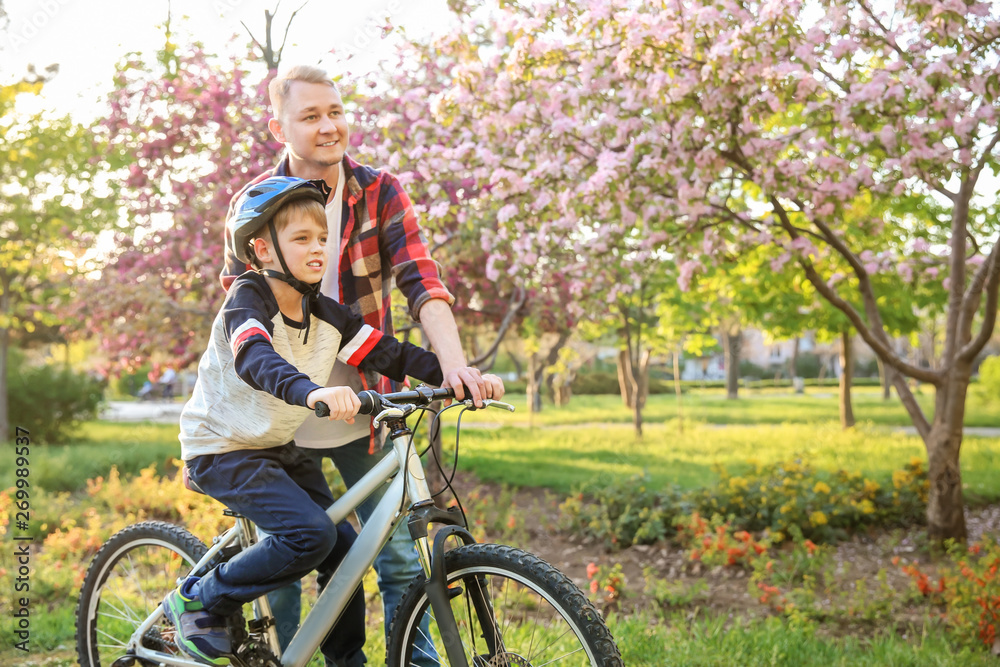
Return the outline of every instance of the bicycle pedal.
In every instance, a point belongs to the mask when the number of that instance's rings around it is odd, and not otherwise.
[[[454,587],[448,587],[447,592],[449,599],[454,599],[458,597],[464,593],[464,589],[460,586]]]

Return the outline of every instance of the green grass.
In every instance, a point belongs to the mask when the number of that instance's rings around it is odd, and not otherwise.
[[[169,458],[180,456],[180,445],[177,439],[179,429],[177,425],[163,424],[111,422],[98,421],[82,424],[80,431],[71,443],[63,445],[33,445],[31,451],[29,472],[32,485],[52,491],[74,491],[84,487],[87,479],[106,474],[115,464],[123,475],[135,473],[154,462],[161,464]],[[13,485],[14,469],[4,466],[0,479],[0,490]]]
[[[741,391],[739,400],[728,400],[722,390],[696,390],[682,396],[682,411],[685,419],[716,424],[770,424],[839,421],[839,406],[836,388],[814,388],[799,396],[786,389]],[[632,413],[616,395],[575,395],[568,406],[559,407],[547,403],[541,412],[533,415],[526,410],[526,397],[522,394],[510,394],[504,399],[518,408],[514,414],[491,409],[480,419],[511,425],[557,425],[595,423],[632,423]],[[888,426],[910,426],[912,422],[898,398],[884,401],[880,389],[856,387],[852,392],[854,413],[857,420]],[[678,417],[678,404],[674,395],[654,395],[649,397],[642,416],[646,422],[661,422]],[[1000,427],[1000,402],[985,406],[977,397],[971,397],[968,406],[966,426]],[[931,389],[924,388],[916,397],[929,420],[933,417],[934,394]]]
[[[820,636],[815,626],[795,627],[776,618],[734,621],[721,616],[704,617],[691,621],[679,616],[663,623],[644,615],[610,619],[609,623],[626,665],[658,667],[665,665],[681,665],[698,667],[739,665],[743,667],[797,667],[820,666],[866,667],[943,666],[961,665],[968,667],[995,665],[997,660],[987,652],[958,648],[938,628],[924,633],[916,631],[905,638],[889,632],[870,638]]]
[[[460,446],[460,469],[473,471],[482,479],[519,486],[539,486],[567,493],[579,484],[623,479],[647,471],[655,485],[676,484],[685,489],[704,487],[717,479],[712,467],[718,463],[733,472],[741,472],[752,458],[764,464],[799,458],[820,470],[855,470],[878,480],[885,480],[914,457],[926,458],[921,439],[867,424],[845,432],[837,424],[714,427],[706,425],[687,425],[682,435],[675,424],[647,424],[642,441],[636,441],[632,426],[618,425],[528,429],[516,427],[463,430]],[[1000,478],[994,472],[1000,468],[1000,438],[966,436],[963,443],[962,458],[963,480],[967,493],[980,499],[1000,499]],[[454,428],[445,430],[445,443],[454,442]]]

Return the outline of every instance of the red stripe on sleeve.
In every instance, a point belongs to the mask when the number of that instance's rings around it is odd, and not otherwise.
[[[347,361],[349,365],[357,367],[367,355],[381,339],[383,335],[380,331],[374,329],[368,337]]]
[[[232,343],[232,348],[235,356],[238,349],[242,342],[251,336],[259,334],[269,341],[272,340],[265,329],[254,327],[248,329],[240,334]]]

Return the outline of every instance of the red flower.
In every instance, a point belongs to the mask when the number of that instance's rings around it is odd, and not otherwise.
[[[587,575],[588,579],[592,579],[595,577],[599,570],[598,566],[594,562],[590,562],[587,566]]]

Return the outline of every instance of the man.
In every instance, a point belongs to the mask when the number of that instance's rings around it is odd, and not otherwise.
[[[372,327],[392,336],[390,289],[392,279],[406,297],[411,315],[420,323],[440,362],[445,386],[454,388],[459,399],[465,398],[463,383],[478,405],[485,394],[485,385],[479,370],[467,366],[450,306],[455,300],[441,282],[406,193],[395,176],[360,165],[346,155],[350,135],[341,98],[329,75],[316,67],[298,66],[273,80],[268,88],[274,116],[267,124],[272,135],[286,146],[286,156],[274,170],[258,177],[258,181],[273,175],[325,180],[332,192],[326,208],[329,231],[329,260],[320,291],[352,308]],[[376,437],[364,419],[353,425],[309,419],[296,433],[295,443],[317,458],[330,457],[350,488],[381,459]],[[386,632],[393,612],[407,585],[422,571],[407,533],[398,531],[375,561],[385,613]],[[293,636],[298,623],[300,583],[270,594],[283,649]],[[353,369],[338,363],[327,384],[391,391],[390,380],[373,373],[359,374]],[[226,289],[236,277],[248,269],[247,265],[230,254],[221,276]],[[357,511],[362,523],[367,520],[382,494],[376,492]],[[418,650],[427,665],[438,664],[435,649],[428,642]]]

